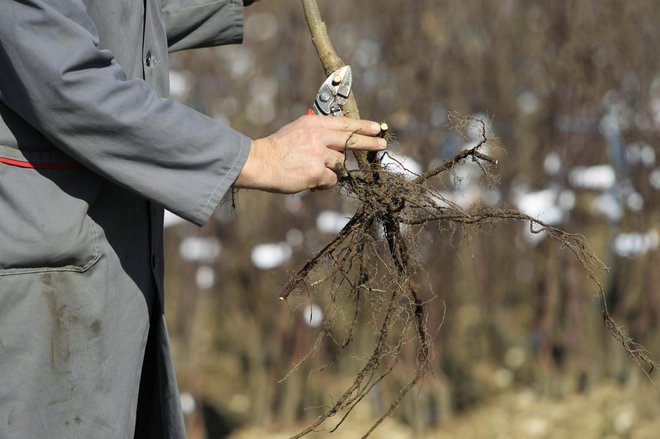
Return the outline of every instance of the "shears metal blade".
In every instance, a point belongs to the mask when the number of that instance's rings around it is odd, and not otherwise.
[[[351,67],[347,65],[330,74],[322,84],[316,96],[316,98],[311,110],[313,114],[323,115],[343,116],[343,106],[347,101],[352,89],[352,72]]]

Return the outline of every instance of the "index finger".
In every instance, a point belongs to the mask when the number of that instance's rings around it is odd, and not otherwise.
[[[323,119],[322,123],[325,128],[337,131],[341,131],[366,135],[375,136],[379,134],[381,130],[381,126],[378,122],[366,120],[353,119],[343,116],[334,116],[330,117],[326,116],[321,116]]]

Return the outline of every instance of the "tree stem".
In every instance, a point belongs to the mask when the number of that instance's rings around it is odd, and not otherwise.
[[[324,69],[326,76],[347,64],[338,56],[330,40],[325,23],[322,20],[318,4],[316,0],[301,0],[305,17],[311,36],[312,40]],[[352,92],[343,108],[346,116],[356,119],[360,118],[358,106],[356,101]],[[358,164],[359,169],[364,172],[368,172],[370,168],[367,159],[365,152],[354,151],[354,155]]]

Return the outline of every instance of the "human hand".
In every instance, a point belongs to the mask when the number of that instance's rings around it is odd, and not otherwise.
[[[327,189],[337,184],[337,174],[343,171],[345,160],[344,150],[381,151],[387,146],[386,141],[376,136],[380,133],[380,125],[376,122],[352,119],[345,117],[335,117],[306,115],[285,126],[275,133],[265,138],[254,140],[247,160],[234,185],[236,187],[262,190],[271,192],[291,194],[308,189]]]

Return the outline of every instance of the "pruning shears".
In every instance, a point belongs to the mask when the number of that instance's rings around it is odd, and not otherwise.
[[[342,67],[330,74],[322,84],[318,91],[312,108],[308,110],[308,114],[342,116],[343,114],[343,106],[347,101],[352,89],[352,72],[351,68],[348,64],[347,66]]]

